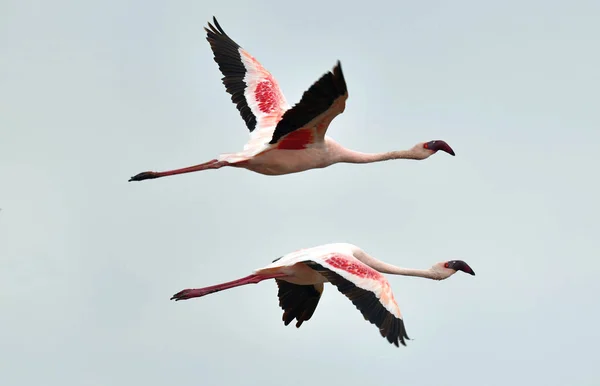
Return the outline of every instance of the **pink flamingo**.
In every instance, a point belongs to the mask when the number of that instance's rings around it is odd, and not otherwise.
[[[204,288],[183,290],[172,296],[172,300],[182,300],[200,297],[216,292],[244,285],[257,283],[270,279],[275,279],[278,286],[279,305],[284,311],[282,319],[286,326],[296,318],[296,328],[312,317],[323,291],[325,282],[329,282],[352,301],[356,308],[361,311],[365,319],[378,327],[382,336],[399,348],[399,342],[406,347],[405,340],[408,338],[401,313],[388,282],[382,273],[426,278],[436,280],[445,280],[460,270],[475,276],[474,272],[465,261],[454,260],[437,263],[428,269],[410,269],[394,266],[375,259],[358,247],[347,243],[333,243],[296,251],[274,260],[272,264],[257,270],[253,274],[240,279]]]
[[[338,115],[344,111],[348,93],[340,62],[329,72],[325,74],[304,93],[299,103],[292,108],[288,104],[275,79],[259,62],[230,38],[213,16],[215,27],[208,22],[207,38],[214,54],[214,59],[224,76],[222,80],[250,133],[250,138],[241,152],[221,155],[217,158],[201,164],[180,169],[161,172],[141,172],[128,181],[138,181],[229,166],[243,168],[265,175],[282,175],[318,168],[322,168],[338,163],[369,163],[395,159],[423,160],[440,150],[455,155],[451,147],[441,139],[420,143],[408,150],[395,151],[373,154],[362,153],[345,148],[326,135],[330,123]]]

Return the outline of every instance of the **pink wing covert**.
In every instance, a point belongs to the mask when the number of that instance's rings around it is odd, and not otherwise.
[[[343,278],[350,281],[355,285],[363,289],[374,293],[385,308],[397,318],[402,319],[402,315],[395,299],[389,283],[384,275],[353,257],[340,254],[334,254],[324,258],[322,265],[326,268],[341,276]]]
[[[240,48],[240,53],[242,61],[246,70],[244,81],[246,85],[245,96],[247,102],[252,112],[257,118],[258,128],[270,127],[274,127],[281,118],[284,112],[290,108],[284,96],[279,87],[277,80],[253,57],[247,52]]]

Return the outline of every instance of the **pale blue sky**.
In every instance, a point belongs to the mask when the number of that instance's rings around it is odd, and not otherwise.
[[[600,343],[598,206],[600,50],[599,1],[439,1],[299,2],[231,0],[223,3],[199,1],[0,1],[0,377],[3,385],[297,385],[334,383],[348,385],[598,385],[597,348]],[[266,177],[241,170],[227,169],[131,184],[126,179],[141,171],[189,166],[242,148],[248,132],[223,87],[202,27],[215,15],[227,33],[275,74],[290,104],[339,59],[342,63],[350,94],[345,112],[332,123],[329,134],[344,145],[365,152],[408,148],[420,141],[443,138],[456,150],[456,158],[441,154],[422,162],[400,161],[369,165],[343,165],[282,177]],[[343,295],[328,285],[313,318],[299,329],[282,324],[275,283],[267,282],[184,302],[169,302],[169,296],[180,290],[238,278],[294,249],[337,241],[356,243],[379,259],[405,267],[426,268],[436,262],[458,257],[470,263],[478,276],[457,275],[443,282],[397,277],[389,278],[413,341],[398,349],[388,344]]]

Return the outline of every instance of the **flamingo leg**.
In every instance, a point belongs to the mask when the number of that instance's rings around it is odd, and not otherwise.
[[[195,289],[186,289],[179,292],[171,297],[171,300],[185,300],[197,297],[201,297],[206,295],[212,293],[232,288],[249,284],[255,284],[265,280],[289,276],[283,273],[275,273],[277,274],[265,275],[259,275],[253,274],[243,278],[207,287]]]
[[[135,181],[140,181],[148,179],[152,179],[167,176],[200,171],[210,169],[218,169],[224,166],[230,165],[228,161],[218,161],[217,159],[213,159],[213,160],[197,165],[189,167],[167,171],[161,172],[155,172],[149,171],[140,173],[130,178],[128,182]]]

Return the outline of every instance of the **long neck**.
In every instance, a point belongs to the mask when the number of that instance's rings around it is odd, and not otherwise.
[[[443,278],[439,273],[434,271],[432,268],[426,269],[413,269],[400,267],[385,263],[369,255],[361,250],[354,253],[355,257],[372,268],[382,273],[406,276],[420,277],[435,280],[442,280]]]
[[[370,163],[390,160],[399,159],[412,159],[417,160],[422,158],[411,149],[409,150],[403,150],[378,153],[364,153],[351,150],[345,149],[340,156],[340,162],[360,164],[361,163]]]

